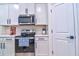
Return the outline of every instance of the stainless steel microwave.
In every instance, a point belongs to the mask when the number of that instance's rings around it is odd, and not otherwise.
[[[35,15],[19,15],[18,20],[19,24],[35,24]]]

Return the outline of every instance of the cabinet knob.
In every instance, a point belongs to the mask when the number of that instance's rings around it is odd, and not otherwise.
[[[11,39],[5,39],[8,40],[13,40]]]
[[[40,38],[37,40],[46,40],[44,38]]]

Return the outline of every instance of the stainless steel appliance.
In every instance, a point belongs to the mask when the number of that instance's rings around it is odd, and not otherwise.
[[[16,36],[15,39],[15,49],[16,55],[18,55],[22,54],[22,56],[26,55],[25,56],[31,55],[29,56],[33,55],[31,56],[35,55],[35,32],[28,30],[24,30],[21,32],[21,36]],[[29,53],[30,53],[30,54],[29,55]]]
[[[18,20],[19,24],[35,24],[35,15],[31,15],[25,14],[23,15],[19,15]]]

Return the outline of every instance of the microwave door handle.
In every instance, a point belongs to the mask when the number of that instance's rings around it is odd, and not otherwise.
[[[32,22],[32,16],[31,18],[31,24]]]

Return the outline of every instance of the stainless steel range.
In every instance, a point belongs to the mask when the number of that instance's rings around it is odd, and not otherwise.
[[[20,36],[16,36],[15,39],[15,48],[16,56],[31,56],[35,55],[35,31],[29,30],[23,30],[22,29],[21,34]]]

